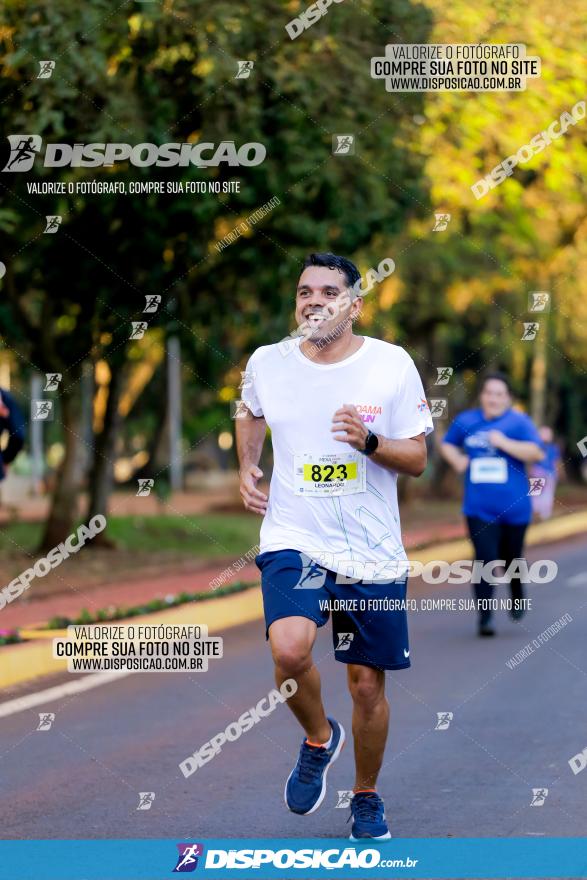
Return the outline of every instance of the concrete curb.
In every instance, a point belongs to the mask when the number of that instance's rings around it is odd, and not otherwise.
[[[543,543],[565,539],[575,535],[587,533],[587,511],[581,511],[545,522],[532,525],[528,531],[526,539],[526,546],[533,546]],[[468,537],[438,544],[418,550],[408,551],[408,557],[426,564],[431,561],[440,560],[450,563],[460,559],[472,559],[472,546]]]
[[[261,588],[255,587],[241,593],[184,605],[176,608],[138,617],[134,617],[118,623],[140,623],[152,625],[167,624],[206,624],[210,633],[216,633],[240,624],[262,619],[263,613]],[[63,671],[68,667],[66,658],[55,660],[52,655],[52,639],[66,632],[55,630],[47,637],[40,637],[39,633],[31,633],[34,640],[30,643],[11,645],[0,648],[0,689],[45,675]],[[528,534],[527,545],[535,545],[587,533],[587,511],[583,511],[531,526]],[[438,544],[420,550],[409,551],[409,558],[424,563],[440,560],[450,563],[462,558],[471,559],[471,544],[467,538]]]
[[[162,624],[178,624],[182,625],[197,624],[206,625],[210,634],[217,633],[234,626],[263,618],[261,588],[255,587],[243,592],[224,597],[186,604],[175,608],[146,615],[138,616],[115,622],[122,624],[147,624],[152,626]],[[37,638],[31,643],[9,645],[1,648],[0,677],[0,689],[4,688],[42,676],[65,671],[67,667],[67,658],[54,659],[52,654],[53,638],[67,633],[63,630],[54,630],[47,638]]]

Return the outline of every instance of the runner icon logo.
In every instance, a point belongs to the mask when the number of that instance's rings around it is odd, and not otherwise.
[[[550,307],[550,293],[541,291],[536,292],[529,293],[529,311],[534,312],[538,312],[549,311]]]
[[[531,478],[530,483],[530,487],[528,493],[529,496],[540,496],[544,488],[546,482],[546,478]]]
[[[294,588],[297,589],[318,589],[323,586],[327,575],[327,570],[323,568],[313,559],[301,551],[300,556],[302,563],[302,570],[298,582]]]
[[[179,851],[178,861],[172,872],[193,872],[197,866],[199,857],[203,855],[204,846],[200,843],[193,844],[183,843],[176,844]]]
[[[45,386],[43,390],[48,391],[58,390],[59,384],[62,379],[62,373],[45,373],[46,378],[46,382]]]
[[[41,421],[53,420],[53,401],[47,400],[32,400],[31,415],[32,420]]]
[[[55,719],[55,713],[39,713],[39,723],[36,729],[38,731],[43,731],[50,730],[53,722]]]
[[[54,234],[57,232],[62,221],[62,215],[46,215],[46,226],[44,230],[44,234]]]
[[[354,135],[350,134],[333,134],[332,151],[333,155],[354,155],[355,151],[355,146]]]
[[[441,418],[445,418],[447,414],[447,406],[448,402],[447,399],[430,399],[430,412],[433,419]]]
[[[338,800],[335,808],[339,808],[344,809],[350,807],[351,802],[353,795],[353,790],[348,791],[340,790],[338,792]]]
[[[533,795],[530,806],[542,806],[544,803],[549,791],[547,788],[533,788],[532,791]]]
[[[351,643],[354,638],[354,633],[337,633],[338,643],[336,649],[338,651],[345,651],[350,649]]]
[[[453,374],[453,367],[437,367],[437,371],[438,375],[436,380],[435,385],[446,385],[449,381]]]
[[[451,214],[447,213],[435,213],[435,224],[432,231],[434,232],[446,230],[451,219]]]
[[[10,155],[3,171],[12,171],[25,172],[30,170],[33,166],[36,156],[42,145],[42,138],[38,135],[29,135],[21,134],[19,135],[8,135],[8,139],[11,151]]]
[[[137,340],[142,339],[148,327],[148,323],[143,321],[138,322],[131,322],[132,327],[130,336],[128,338],[132,340]]]
[[[239,399],[230,401],[230,414],[232,419],[245,419],[249,417],[249,409],[247,403],[244,399]]]
[[[540,325],[539,323],[533,322],[523,322],[524,330],[521,339],[524,340],[528,340],[532,341],[536,338]]]
[[[237,61],[238,69],[235,78],[240,78],[245,79],[249,78],[254,66],[254,61],[246,60]]]
[[[43,60],[38,62],[40,69],[36,79],[50,79],[55,68],[55,60]]]
[[[454,717],[452,712],[437,712],[437,722],[435,730],[446,730],[448,729],[453,718]]]
[[[150,809],[155,798],[155,792],[139,792],[139,802],[137,810],[148,810]]]
[[[143,310],[144,313],[153,313],[157,312],[159,306],[162,298],[161,295],[145,295],[146,304]]]

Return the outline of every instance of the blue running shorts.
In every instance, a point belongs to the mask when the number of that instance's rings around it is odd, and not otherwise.
[[[332,613],[332,629],[335,658],[341,662],[367,666],[385,670],[405,669],[410,666],[406,603],[407,577],[387,582],[336,583],[336,573],[322,567],[299,550],[285,549],[261,553],[255,561],[262,574],[262,588],[267,638],[269,628],[276,620],[294,616],[301,616],[314,621],[318,627],[325,625]]]

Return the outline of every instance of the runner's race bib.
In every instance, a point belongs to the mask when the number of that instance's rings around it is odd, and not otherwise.
[[[508,464],[506,459],[502,457],[487,457],[483,456],[472,459],[470,467],[470,479],[472,483],[497,483],[502,484],[507,482],[508,474]]]
[[[294,494],[316,497],[327,497],[359,493],[366,491],[366,463],[363,455],[357,452],[318,455],[310,453],[294,455]]]

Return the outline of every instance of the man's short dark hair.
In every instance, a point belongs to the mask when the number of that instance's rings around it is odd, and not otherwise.
[[[513,391],[510,379],[504,372],[498,371],[492,371],[494,372],[489,372],[483,375],[480,381],[479,388],[479,393],[482,392],[487,382],[493,380],[501,381],[506,387],[510,396],[513,396]]]
[[[325,267],[331,269],[336,269],[344,275],[347,286],[352,288],[360,279],[361,275],[355,264],[346,258],[329,252],[324,253],[313,253],[307,256],[304,261],[302,271],[311,266]]]

